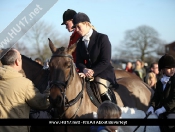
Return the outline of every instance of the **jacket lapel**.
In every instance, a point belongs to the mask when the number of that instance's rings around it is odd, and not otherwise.
[[[171,86],[171,81],[168,81],[166,86],[164,90],[164,93],[165,97],[169,95],[169,93]]]

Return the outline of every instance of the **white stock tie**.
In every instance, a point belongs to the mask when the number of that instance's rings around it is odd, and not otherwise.
[[[91,35],[92,35],[93,31],[91,28],[88,33],[82,38],[82,42],[83,40],[87,49],[90,39]]]
[[[168,81],[169,81],[170,77],[168,77],[164,75],[163,76],[161,79],[161,81],[163,85],[163,92],[165,88]]]

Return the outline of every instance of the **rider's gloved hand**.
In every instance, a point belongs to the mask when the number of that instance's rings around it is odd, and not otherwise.
[[[91,69],[85,68],[84,67],[83,72],[86,76],[86,77],[91,78],[89,77],[93,77],[94,73],[95,72]]]
[[[162,107],[156,110],[155,113],[157,116],[158,116],[163,113],[167,111],[166,110],[162,105]]]
[[[86,77],[84,73],[78,73],[80,77],[85,78]]]
[[[150,106],[146,113],[147,115],[150,111],[152,115],[154,112],[154,108],[151,106]]]

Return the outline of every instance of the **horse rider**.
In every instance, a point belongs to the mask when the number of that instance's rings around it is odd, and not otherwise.
[[[14,49],[7,49],[9,50],[5,50],[1,53],[2,57],[1,61],[3,65],[0,69],[0,118],[3,119],[20,119],[29,118],[29,112],[31,107],[37,109],[43,109],[43,110],[48,108],[50,104],[48,98],[48,97],[50,93],[50,88],[46,89],[44,93],[42,95],[37,88],[35,88],[33,82],[28,79],[24,77],[23,76],[19,71],[22,70],[22,59],[20,54],[18,50]],[[27,126],[0,126],[0,131],[3,132],[29,132],[29,127]]]
[[[63,17],[63,23],[60,25],[66,25],[66,30],[67,28],[68,32],[73,32],[71,36],[70,37],[69,43],[68,47],[69,47],[73,44],[77,42],[81,36],[72,28],[73,24],[73,17],[77,14],[76,11],[75,11],[71,9],[68,9],[64,12]],[[76,49],[72,54],[74,60],[74,64],[76,61]]]
[[[77,51],[76,58],[76,65],[77,67],[80,71],[79,75],[82,77],[90,77],[88,78],[94,77],[95,81],[100,83],[98,83],[98,85],[101,96],[102,101],[109,100],[111,101],[111,98],[108,92],[108,89],[110,85],[116,86],[117,87],[118,85],[116,81],[114,70],[110,62],[111,58],[111,44],[109,40],[107,35],[100,33],[98,33],[92,25],[89,18],[85,13],[81,13],[79,12],[74,16],[73,21],[74,26],[71,28],[75,28],[75,31],[81,35],[81,37],[78,43],[77,44],[76,53]]]
[[[170,119],[175,119],[175,73],[175,59],[170,55],[166,54],[160,58],[158,63],[159,71],[160,72],[163,74],[162,78],[156,83],[156,87],[154,95],[152,99],[151,100],[149,110],[148,108],[147,113],[152,112],[150,113],[154,113],[160,118],[164,117]],[[164,130],[167,132],[173,132],[175,131],[175,127],[171,126],[169,126],[168,130]],[[161,129],[165,129],[165,127],[160,127]]]

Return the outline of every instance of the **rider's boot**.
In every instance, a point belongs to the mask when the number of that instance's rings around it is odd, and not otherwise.
[[[104,92],[106,93],[101,94],[101,98],[102,102],[106,101],[107,100],[112,101],[110,96],[108,92]]]

